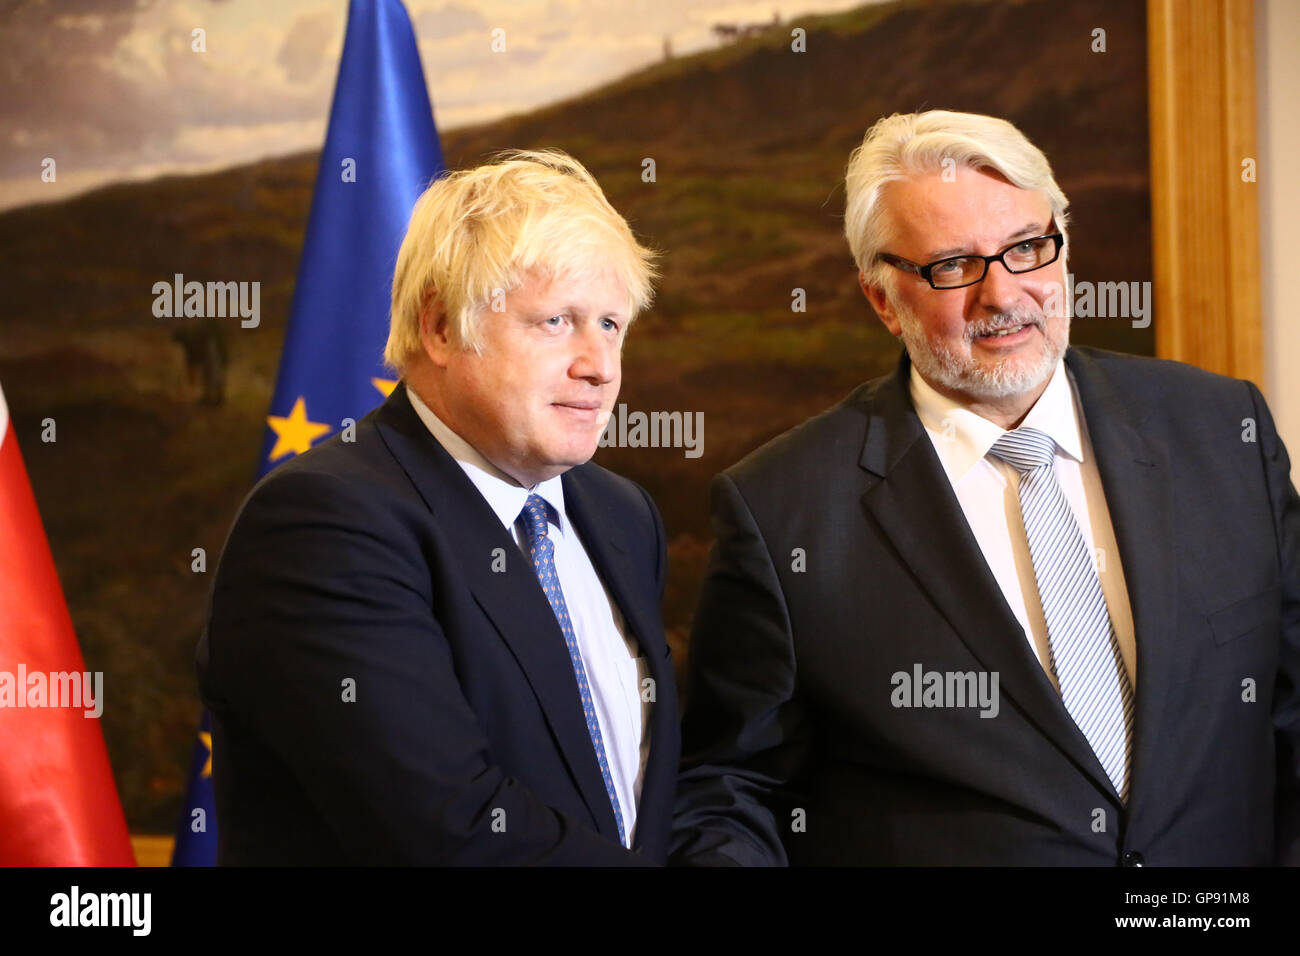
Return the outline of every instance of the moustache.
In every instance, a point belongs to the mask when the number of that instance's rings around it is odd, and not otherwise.
[[[973,322],[966,327],[964,335],[968,342],[980,337],[1022,325],[1033,325],[1042,330],[1045,325],[1045,317],[1043,313],[1030,310],[1021,310],[1009,313],[1003,313]]]

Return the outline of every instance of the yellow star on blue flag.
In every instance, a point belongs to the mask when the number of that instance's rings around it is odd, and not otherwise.
[[[267,423],[277,436],[276,442],[269,456],[269,461],[274,462],[290,454],[299,454],[308,450],[314,441],[331,431],[331,425],[310,421],[307,415],[304,396],[298,396],[288,417],[274,416],[267,416]]]
[[[200,741],[207,753],[207,758],[200,772],[201,776],[206,778],[211,776],[212,766],[212,740],[210,732],[200,731],[198,735]]]

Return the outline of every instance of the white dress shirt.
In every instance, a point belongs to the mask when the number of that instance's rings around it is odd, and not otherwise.
[[[410,387],[406,392],[417,414],[435,438],[464,471],[519,546],[530,574],[535,573],[527,554],[525,534],[518,520],[530,494],[540,495],[553,509],[548,534],[553,543],[555,566],[584,665],[616,795],[623,818],[626,846],[632,846],[639,801],[649,749],[649,717],[651,704],[642,700],[641,685],[649,675],[646,659],[639,656],[639,642],[627,629],[622,615],[594,567],[575,528],[567,517],[560,475],[526,489],[486,460],[479,452],[442,422]]]
[[[1005,431],[996,424],[964,408],[926,384],[913,365],[910,380],[910,395],[976,540],[1026,638],[1054,686],[1060,689],[1050,667],[1048,635],[1018,498],[1019,474],[1012,465],[987,454]],[[1135,637],[1131,606],[1119,554],[1085,420],[1073,382],[1063,362],[1059,362],[1048,385],[1019,427],[1033,427],[1051,436],[1057,444],[1054,471],[1098,568],[1101,587],[1132,687],[1136,689]]]

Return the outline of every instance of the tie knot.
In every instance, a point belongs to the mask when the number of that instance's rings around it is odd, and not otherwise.
[[[1056,444],[1053,438],[1044,432],[1031,428],[1020,428],[1004,434],[990,449],[990,454],[1010,464],[1019,472],[1023,474],[1052,463],[1055,453]]]
[[[548,516],[549,506],[545,499],[535,494],[530,494],[520,514],[520,518],[523,522],[533,540],[538,540],[548,537]]]

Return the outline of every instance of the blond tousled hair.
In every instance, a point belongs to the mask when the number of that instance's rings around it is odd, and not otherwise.
[[[411,358],[422,350],[420,314],[428,295],[436,295],[446,315],[451,339],[466,348],[478,349],[482,316],[494,299],[519,287],[530,273],[574,277],[612,270],[628,293],[630,319],[650,304],[655,253],[640,244],[621,215],[610,204],[590,172],[576,160],[559,150],[511,151],[497,155],[489,164],[444,175],[427,188],[415,205],[398,256],[393,280],[390,329],[383,359],[391,367],[403,374]]]

